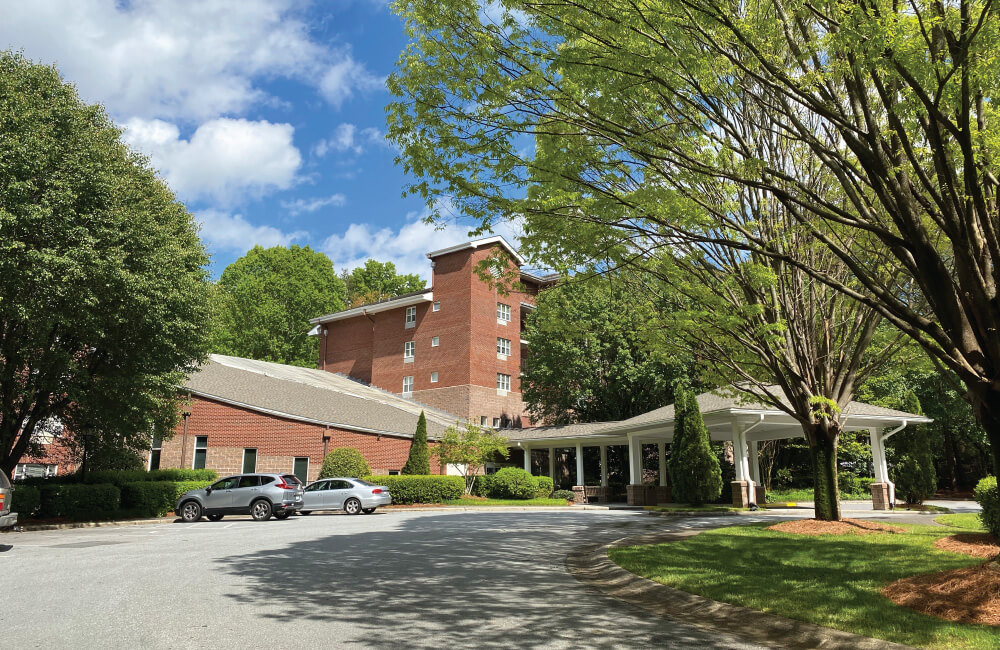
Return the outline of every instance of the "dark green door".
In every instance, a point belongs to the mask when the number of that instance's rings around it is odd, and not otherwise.
[[[307,483],[308,469],[309,461],[308,457],[296,457],[294,460],[293,469],[293,473],[303,484]]]
[[[244,449],[243,464],[242,473],[251,473],[256,472],[257,456],[257,449],[246,448],[248,449]]]

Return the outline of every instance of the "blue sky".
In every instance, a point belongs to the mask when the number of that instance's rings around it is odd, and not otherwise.
[[[370,258],[394,261],[401,271],[430,275],[424,252],[466,240],[469,224],[457,220],[442,231],[420,222],[426,208],[418,197],[401,198],[405,176],[393,162],[394,152],[384,141],[386,103],[391,99],[383,84],[407,41],[400,19],[380,0],[157,0],[37,0],[6,3],[0,26],[0,47],[20,49],[34,61],[57,64],[66,80],[75,83],[85,100],[104,104],[130,144],[146,154],[202,226],[202,237],[212,256],[213,277],[253,245],[307,244],[330,255],[339,273]],[[499,234],[515,239],[507,228]]]

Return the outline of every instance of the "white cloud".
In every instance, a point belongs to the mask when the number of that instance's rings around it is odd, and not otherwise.
[[[389,143],[385,139],[385,134],[377,128],[367,127],[359,130],[354,124],[346,123],[341,123],[334,130],[334,134],[329,138],[320,140],[313,148],[313,153],[319,157],[324,157],[332,151],[360,154],[369,144],[381,147],[390,147]]]
[[[303,159],[292,141],[294,130],[291,125],[241,119],[221,118],[205,122],[186,140],[181,138],[179,127],[166,121],[134,118],[127,122],[124,137],[129,144],[150,156],[154,165],[176,193],[184,199],[211,198],[222,204],[238,203],[245,198],[257,198],[275,190],[286,189],[293,185]]]
[[[212,209],[195,212],[195,218],[201,225],[201,236],[209,247],[215,250],[223,250],[242,253],[257,245],[265,247],[284,246],[307,237],[307,233],[300,231],[287,233],[271,226],[250,224],[241,214],[234,214]]]
[[[303,213],[310,213],[315,212],[327,206],[343,206],[346,202],[346,197],[342,194],[338,193],[325,197],[317,197],[308,199],[300,198],[293,201],[282,201],[281,206],[292,216],[296,216]]]
[[[67,79],[75,82],[86,100],[102,102],[116,116],[200,121],[225,114],[240,114],[259,102],[273,100],[256,83],[257,79],[284,78],[295,79],[311,85],[335,107],[358,93],[385,85],[354,58],[348,48],[332,49],[312,39],[307,23],[298,16],[303,3],[292,0],[135,0],[48,0],[32,2],[4,2],[0,30],[0,47],[23,48],[28,57],[48,63],[56,63]]]

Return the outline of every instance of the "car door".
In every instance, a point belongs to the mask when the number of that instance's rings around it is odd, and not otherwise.
[[[341,480],[331,480],[329,488],[326,492],[328,496],[326,497],[327,507],[331,509],[342,509],[345,500],[354,486],[347,481]]]
[[[205,511],[223,511],[228,509],[232,506],[233,494],[233,490],[238,483],[239,475],[222,479],[211,485],[211,492],[207,493],[204,499]]]
[[[253,500],[260,495],[260,476],[256,475],[244,475],[239,477],[239,481],[233,492],[232,508],[240,512],[249,511],[250,505]]]
[[[325,508],[326,491],[329,481],[325,480],[321,480],[313,483],[306,487],[303,494],[303,510],[320,510]]]

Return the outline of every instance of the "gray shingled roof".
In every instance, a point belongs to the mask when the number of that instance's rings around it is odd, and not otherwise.
[[[451,414],[355,381],[345,376],[320,370],[212,354],[209,360],[187,379],[182,388],[198,395],[285,417],[355,430],[410,437],[414,434],[420,411],[425,411],[429,437],[436,438],[459,418]]]
[[[621,423],[616,421],[607,422],[579,423],[563,425],[543,426],[521,429],[514,429],[501,431],[512,441],[525,440],[557,439],[579,437],[599,434],[603,430]]]

